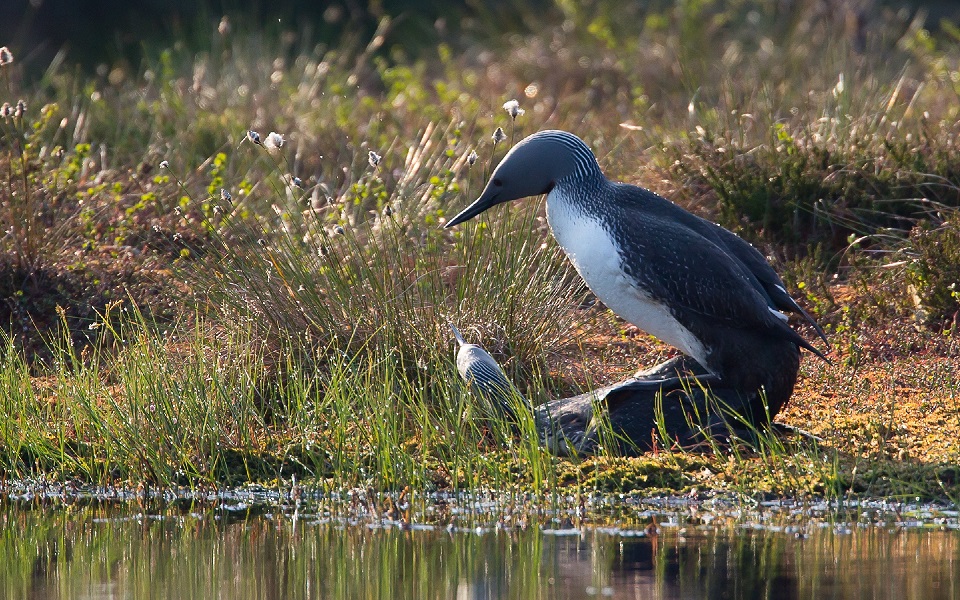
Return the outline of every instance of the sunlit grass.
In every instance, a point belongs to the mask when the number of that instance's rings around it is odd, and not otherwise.
[[[518,441],[505,431],[487,432],[460,383],[450,355],[435,360],[429,373],[412,377],[392,353],[378,354],[370,343],[352,350],[330,346],[318,348],[312,361],[290,345],[270,350],[252,338],[252,328],[208,331],[201,320],[196,329],[171,339],[150,328],[139,314],[104,314],[105,344],[78,355],[66,340],[53,341],[54,367],[33,375],[11,345],[6,346],[2,360],[3,414],[0,420],[3,471],[7,476],[26,479],[47,478],[121,484],[142,481],[168,486],[298,480],[333,490],[353,488],[399,489],[410,484],[418,489],[474,489],[487,486],[503,489],[515,484],[503,461],[523,466],[525,480],[535,492],[550,482],[553,462],[537,444]],[[508,441],[496,451],[488,436]]]

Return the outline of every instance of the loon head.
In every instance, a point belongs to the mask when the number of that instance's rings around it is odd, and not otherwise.
[[[449,228],[466,221],[492,207],[512,200],[549,193],[560,182],[586,182],[592,178],[603,177],[595,156],[582,140],[568,132],[556,130],[545,130],[524,138],[507,153],[496,168],[481,195],[474,202],[448,222],[445,227]]]

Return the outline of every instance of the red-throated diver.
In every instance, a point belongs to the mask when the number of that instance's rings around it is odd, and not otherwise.
[[[606,180],[592,151],[575,134],[551,130],[531,134],[512,148],[498,165],[480,197],[445,226],[453,227],[502,202],[547,193],[547,216],[553,235],[596,296],[622,318],[687,354],[721,380],[745,391],[765,386],[764,377],[755,377],[750,362],[767,360],[759,354],[771,343],[788,342],[811,351],[826,361],[826,357],[792,329],[782,311],[797,312],[811,322],[824,340],[823,332],[786,292],[782,281],[758,250],[730,231],[694,215],[647,189]],[[755,372],[770,372],[771,364]]]

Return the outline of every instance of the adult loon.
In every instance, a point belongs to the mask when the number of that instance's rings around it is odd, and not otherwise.
[[[783,354],[783,341],[790,348],[805,348],[827,361],[826,357],[789,326],[784,311],[802,314],[826,342],[825,334],[807,313],[787,294],[784,284],[760,252],[732,232],[688,212],[655,193],[633,185],[611,182],[604,176],[593,153],[580,138],[566,131],[548,130],[529,135],[510,150],[496,168],[480,197],[445,225],[449,228],[468,220],[494,206],[515,199],[545,194],[547,217],[552,233],[588,286],[605,305],[627,321],[682,351],[724,384],[748,393],[760,389],[776,365],[751,367],[765,360],[766,349],[776,347],[777,361],[793,361]]]

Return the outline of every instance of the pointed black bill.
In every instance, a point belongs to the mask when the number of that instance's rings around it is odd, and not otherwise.
[[[450,228],[471,219],[495,205],[499,204],[504,201],[497,198],[500,196],[499,190],[494,191],[486,190],[479,198],[458,214],[443,227]]]

